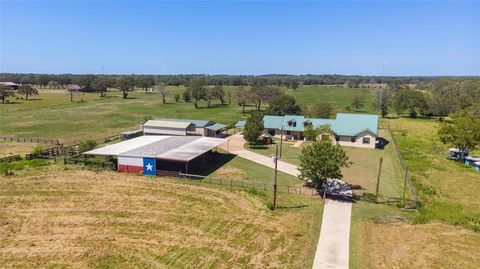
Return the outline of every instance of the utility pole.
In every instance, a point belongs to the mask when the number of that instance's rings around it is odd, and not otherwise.
[[[383,159],[384,158],[380,157],[379,164],[379,168],[377,177],[376,194],[376,202],[378,203],[379,188],[381,172],[382,165]]]
[[[273,192],[274,190],[273,197],[273,209],[274,211],[276,207],[277,193],[277,171],[278,153],[278,147],[279,146],[275,145],[275,156],[272,157],[272,158],[274,162],[274,179]]]
[[[284,130],[283,130],[284,128],[282,124],[281,130],[281,134],[280,149],[280,158],[282,157],[283,145],[283,134]]]

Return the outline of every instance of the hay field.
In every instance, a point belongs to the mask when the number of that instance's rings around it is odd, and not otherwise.
[[[322,209],[321,200],[295,196],[284,196],[279,200],[281,208],[274,212],[267,208],[264,193],[239,190],[167,179],[115,173],[80,170],[72,166],[52,166],[17,171],[15,176],[0,178],[0,264],[5,267],[65,267],[82,268],[91,267],[110,268],[114,267],[133,268],[271,268],[279,267],[294,268],[306,268],[310,266],[317,241]]]
[[[37,147],[43,147],[41,148],[47,147],[43,144],[30,143],[16,142],[4,141],[0,141],[0,158],[3,157],[13,155],[19,155],[23,157],[24,157],[25,154],[32,153],[33,150]]]
[[[353,205],[350,247],[351,254],[350,263],[350,268],[406,268],[455,268],[476,269],[480,263],[480,234],[464,228],[433,222],[426,224],[393,223],[385,224],[375,224],[372,218],[380,216],[401,216],[407,218],[412,217],[410,213],[403,212],[393,207],[362,202]]]

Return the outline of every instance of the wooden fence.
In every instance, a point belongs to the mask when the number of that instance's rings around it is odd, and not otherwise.
[[[44,144],[49,144],[56,145],[60,144],[58,139],[52,139],[34,138],[30,138],[10,137],[6,137],[0,136],[0,141],[20,142]]]
[[[12,156],[8,156],[1,158],[0,159],[0,163],[5,163],[21,160],[21,156],[19,155],[10,155]]]

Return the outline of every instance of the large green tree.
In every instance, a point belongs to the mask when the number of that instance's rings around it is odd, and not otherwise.
[[[25,96],[25,98],[27,101],[29,96],[37,95],[39,94],[37,89],[36,89],[30,85],[21,85],[18,90],[17,92],[20,94],[26,95]]]
[[[380,113],[382,117],[385,117],[388,113],[389,108],[391,104],[391,91],[382,88],[377,91],[373,105],[376,111]]]
[[[303,147],[300,157],[300,162],[299,169],[300,173],[299,178],[306,181],[311,181],[318,189],[328,178],[339,179],[343,177],[341,170],[343,167],[347,167],[351,164],[344,150],[338,145],[333,144],[329,141],[314,141],[310,144]]]
[[[133,76],[123,76],[118,79],[116,84],[117,86],[122,92],[123,99],[127,99],[129,90],[130,91],[133,90],[133,89],[135,85],[135,80]]]
[[[269,107],[266,112],[266,114],[271,115],[283,116],[286,115],[299,115],[301,112],[300,106],[297,104],[295,98],[291,96],[287,95],[281,95],[270,102]]]
[[[4,85],[0,85],[0,98],[2,101],[2,103],[5,103],[5,99],[8,97],[16,95],[15,94],[15,93],[10,86]]]
[[[459,149],[464,152],[468,151],[472,151],[476,149],[480,146],[480,105],[477,105],[467,110],[462,110],[455,113],[452,117],[452,123],[444,123],[439,127],[438,133],[440,140],[444,143]]]
[[[114,83],[111,78],[105,77],[96,77],[91,83],[91,88],[98,92],[99,92],[101,97],[104,97],[106,92],[107,92],[108,87],[112,87]]]
[[[263,131],[264,127],[263,126],[263,117],[262,113],[258,112],[252,112],[250,116],[246,121],[246,123],[243,132],[243,136],[246,141],[251,145],[256,144],[258,141],[262,131]]]
[[[244,85],[239,85],[236,90],[235,93],[236,98],[239,106],[242,106],[242,113],[245,112],[245,107],[251,100],[251,95],[249,89],[243,86]]]
[[[205,80],[202,78],[196,78],[189,82],[188,89],[192,98],[193,98],[195,108],[198,108],[198,101],[206,98],[206,93],[207,95]]]

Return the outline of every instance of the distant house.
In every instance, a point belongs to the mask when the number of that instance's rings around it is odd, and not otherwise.
[[[333,132],[335,141],[341,145],[361,147],[375,148],[378,134],[378,115],[338,113],[335,119],[307,118],[303,116],[290,115],[282,116],[273,116],[267,115],[263,117],[264,133],[279,137],[283,131],[283,136],[287,139],[291,139],[296,140],[305,139],[304,132],[309,125],[314,129],[324,125],[329,125]]]
[[[18,89],[20,85],[13,82],[0,82],[0,85],[8,86],[12,88],[10,89],[16,90]]]
[[[145,135],[151,134],[161,135],[159,134],[168,135],[196,135],[208,137],[217,137],[226,129],[227,125],[220,124],[213,121],[205,120],[174,119],[168,118],[157,118],[147,121],[142,127]]]

